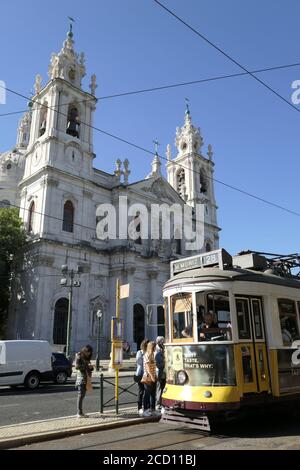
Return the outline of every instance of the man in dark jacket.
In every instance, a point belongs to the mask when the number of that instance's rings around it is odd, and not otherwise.
[[[165,387],[166,381],[165,363],[164,348],[164,344],[165,338],[159,335],[156,339],[156,349],[155,353],[156,369],[157,374],[156,391],[156,410],[161,410],[162,398],[162,394]]]

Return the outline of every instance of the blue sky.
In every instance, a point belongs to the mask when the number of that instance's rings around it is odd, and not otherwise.
[[[87,69],[84,85],[87,89],[91,73],[96,73],[99,85],[96,95],[103,96],[125,91],[205,78],[239,72],[238,68],[156,5],[152,0],[96,0],[84,2],[78,0],[52,1],[48,9],[46,2],[13,0],[1,3],[1,57],[0,80],[4,80],[8,87],[26,95],[32,90],[35,75],[40,72],[45,82],[51,53],[60,49],[68,28],[67,15],[75,17],[74,34],[76,50],[85,52]],[[176,126],[181,125],[184,117],[184,98],[189,97],[193,123],[201,127],[205,144],[212,143],[214,150],[215,178],[299,212],[298,192],[299,180],[299,138],[300,114],[274,96],[250,77],[247,76],[151,93],[99,101],[94,121],[95,126],[150,149],[154,147],[152,141],[156,136],[161,144],[159,151],[164,154],[167,143],[174,144]],[[166,5],[250,70],[300,62],[299,47],[299,29],[300,3],[296,0],[243,0],[161,0]],[[247,248],[285,253],[299,251],[298,234],[300,218],[254,200],[215,183],[215,188],[218,206],[218,222],[222,228],[220,244],[230,252],[236,252]],[[113,171],[116,158],[129,159],[131,168],[131,182],[142,178],[149,172],[152,156],[95,132],[94,137],[97,167],[109,172]],[[258,75],[290,101],[291,83],[300,78],[300,66],[289,69],[262,73]],[[18,116],[0,117],[0,152],[14,146]],[[0,114],[26,108],[26,101],[8,93],[6,105],[0,105]]]

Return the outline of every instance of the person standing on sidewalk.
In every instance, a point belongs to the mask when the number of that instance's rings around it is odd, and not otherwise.
[[[158,336],[156,340],[155,358],[156,364],[156,372],[157,376],[156,387],[156,410],[159,411],[161,410],[162,400],[162,394],[165,387],[166,381],[165,363],[164,348],[164,342],[165,340],[163,336]]]
[[[155,413],[155,404],[156,382],[156,367],[155,356],[154,358],[156,344],[154,341],[150,341],[147,346],[146,352],[144,355],[144,371],[143,376],[141,381],[144,385],[145,390],[144,397],[144,411],[143,416],[150,416]]]
[[[136,372],[134,378],[135,381],[138,385],[138,411],[139,415],[143,415],[143,401],[145,390],[144,385],[141,381],[143,376],[144,370],[144,358],[149,340],[145,338],[145,339],[141,342],[140,349],[136,354],[136,363],[137,367]]]
[[[85,418],[88,416],[83,413],[83,401],[85,397],[87,391],[87,387],[91,382],[91,378],[93,367],[90,362],[92,357],[93,351],[92,347],[89,345],[87,345],[81,349],[81,351],[76,354],[75,361],[75,367],[77,375],[75,386],[76,386],[78,394],[77,399],[77,418]]]

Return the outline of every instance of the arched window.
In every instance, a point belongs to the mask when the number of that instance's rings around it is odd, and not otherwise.
[[[174,237],[176,253],[177,254],[181,255],[182,253],[182,233],[177,229],[175,232],[175,237]]]
[[[40,112],[40,119],[39,132],[39,136],[41,136],[45,133],[47,125],[47,117],[48,105],[47,100],[42,106]]]
[[[33,232],[34,223],[35,209],[35,205],[34,201],[32,201],[29,207],[28,220],[28,232]]]
[[[97,337],[99,335],[103,336],[103,328],[102,328],[104,317],[103,319],[103,314],[104,310],[103,306],[101,303],[97,303],[93,308],[92,315],[92,335],[93,337]],[[98,310],[102,312],[102,314],[99,322],[99,318],[97,314]]]
[[[136,237],[135,243],[139,245],[143,244],[142,243],[142,240],[140,235],[141,231],[141,224],[139,214],[140,216],[139,212],[135,217],[134,223],[135,221],[135,227],[136,231],[139,235],[137,239]]]
[[[68,309],[69,303],[67,298],[60,298],[55,305],[54,319],[53,330],[53,343],[62,345],[66,344],[67,338]]]
[[[72,233],[74,228],[74,208],[73,203],[69,200],[67,201],[66,201],[64,205],[63,220],[63,231]]]
[[[176,254],[182,254],[182,252],[181,239],[176,239]]]
[[[177,190],[181,197],[184,198],[185,194],[185,173],[184,169],[181,169],[177,174]]]
[[[140,345],[145,336],[145,312],[143,306],[140,304],[136,304],[134,305],[133,318],[133,329],[134,327],[133,336],[134,341],[137,345],[137,350],[139,349]]]
[[[207,177],[205,172],[202,168],[200,171],[200,192],[204,194],[207,193],[208,187]]]
[[[74,137],[80,138],[79,137],[79,128],[80,124],[79,117],[79,113],[77,108],[76,105],[72,104],[69,106],[68,113],[67,126],[66,133]]]
[[[206,252],[208,252],[212,251],[212,248],[210,243],[208,242],[207,241],[205,248]]]
[[[71,82],[74,83],[76,79],[76,71],[73,67],[71,68],[70,69],[68,73],[68,76]]]
[[[162,306],[158,306],[157,309],[157,335],[165,337],[165,324],[164,309]]]

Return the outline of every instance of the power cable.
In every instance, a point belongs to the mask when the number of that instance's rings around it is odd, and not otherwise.
[[[297,216],[300,216],[300,213],[290,209],[256,195],[249,192],[241,189],[215,178],[213,178],[207,175],[208,179],[240,193],[264,203],[282,210]],[[142,151],[149,154],[153,155],[153,151],[152,151],[109,132],[87,123],[81,121],[81,125],[84,125],[103,134],[116,140],[126,144],[134,148]],[[54,110],[56,113],[68,118],[68,115],[62,112],[42,103],[37,100],[31,100],[35,103],[47,109]],[[182,168],[200,175],[200,172],[195,170],[191,170],[187,167],[179,163],[172,160],[172,163]],[[9,88],[5,88],[10,92],[27,100],[30,98],[16,91]],[[161,159],[168,162],[167,158],[161,155],[157,154]]]
[[[99,97],[95,97],[98,101],[100,100],[111,99],[120,97],[127,96],[152,92],[180,87],[187,86],[215,81],[232,78],[246,76],[248,75],[247,71],[238,73],[223,75],[190,81],[158,86],[156,87],[141,89],[113,94]],[[299,61],[298,63],[287,64],[283,65],[259,69],[251,71],[252,74],[285,69],[295,67],[300,65]],[[0,117],[10,116],[11,115],[24,113],[28,111],[27,109],[17,111],[1,114],[0,113]],[[61,104],[59,105],[53,106],[53,109],[69,105],[67,104]],[[91,98],[83,100],[79,100],[78,103],[82,103],[86,102],[91,101]],[[0,87],[5,89],[5,87],[0,85]]]
[[[211,41],[205,36],[177,15],[171,10],[167,8],[167,7],[157,0],[152,0],[159,6],[166,11],[189,29],[195,34],[215,49],[232,62],[253,78],[281,100],[287,104],[292,108],[298,112],[300,112],[300,110],[295,106],[288,100],[269,85],[255,75],[240,63],[222,49],[215,44]]]

